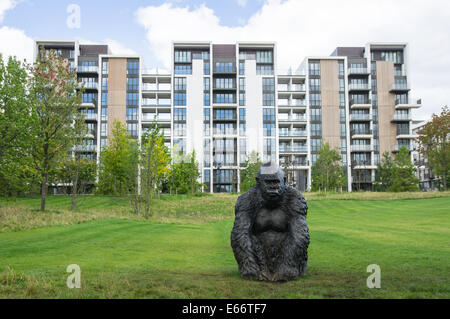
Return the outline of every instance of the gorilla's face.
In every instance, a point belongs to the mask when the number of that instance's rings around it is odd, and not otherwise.
[[[285,187],[284,180],[278,173],[273,175],[262,175],[257,179],[257,183],[262,195],[263,199],[269,202],[278,202],[282,197],[285,191]]]

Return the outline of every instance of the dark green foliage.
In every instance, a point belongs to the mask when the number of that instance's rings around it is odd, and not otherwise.
[[[180,155],[173,161],[168,175],[168,183],[171,189],[171,193],[180,194],[189,194],[193,195],[200,191],[203,184],[198,181],[201,175],[199,171],[199,165],[195,158],[196,158],[195,151],[194,151],[186,156]]]
[[[405,147],[401,147],[398,153],[396,154],[392,171],[392,192],[402,192],[417,191],[419,190],[418,185],[419,180],[415,176],[415,170],[414,166],[411,161],[411,156],[409,150]]]
[[[341,154],[336,150],[331,149],[328,143],[324,143],[321,147],[316,161],[312,168],[312,191],[322,191],[326,192],[331,191],[342,191],[342,188],[345,187],[346,179],[345,181],[344,169],[341,163]]]
[[[259,154],[255,152],[252,152],[245,163],[244,168],[241,172],[240,177],[240,192],[246,192],[256,185],[256,178],[259,170],[263,164],[259,157]]]
[[[394,164],[392,159],[388,152],[383,153],[383,158],[377,166],[376,178],[374,187],[376,191],[383,192],[389,191],[392,189],[393,177],[393,170]]]

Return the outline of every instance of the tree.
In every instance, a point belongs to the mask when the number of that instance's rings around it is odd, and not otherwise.
[[[409,151],[406,147],[402,146],[399,151],[396,155],[394,160],[394,164],[392,172],[392,191],[397,192],[418,191],[418,184],[419,180],[415,176],[415,168],[411,161],[411,156]]]
[[[174,158],[168,175],[168,179],[171,183],[172,191],[178,194],[189,194],[193,195],[198,192],[204,184],[197,182],[201,175],[199,171],[199,165],[196,159],[195,150],[192,153],[185,156],[183,155],[179,155]]]
[[[55,169],[58,160],[62,158],[73,146],[74,136],[79,134],[73,124],[79,114],[78,110],[81,103],[81,91],[76,90],[78,85],[76,72],[70,70],[68,61],[56,55],[54,51],[46,52],[43,48],[34,65],[30,70],[31,75],[29,96],[32,109],[31,131],[33,148],[31,153],[35,167],[41,179],[41,211],[45,211],[46,200],[48,191],[49,177],[50,172]]]
[[[27,94],[28,83],[27,65],[10,56],[6,65],[0,53],[0,192],[4,195],[11,195],[15,196],[19,193],[27,190],[35,177],[34,171],[29,167],[29,150],[32,144],[30,138],[30,129],[29,131],[31,109]]]
[[[389,153],[386,151],[383,155],[383,158],[377,166],[375,188],[374,190],[384,192],[391,191],[393,182],[393,170],[394,164],[392,159]]]
[[[335,190],[342,189],[345,185],[345,178],[343,169],[341,163],[341,157],[340,153],[336,150],[331,149],[328,143],[326,143],[321,146],[317,159],[312,168],[312,187],[313,191],[323,191],[327,192],[330,190]]]
[[[100,157],[99,174],[98,191],[103,194],[112,194],[115,196],[120,195],[122,196],[134,193],[137,187],[138,167],[139,158],[137,141],[133,140],[129,135],[125,125],[116,119],[113,123],[112,135],[108,140],[108,144],[103,150]]]
[[[164,178],[165,178],[168,172],[171,160],[168,148],[164,145],[164,138],[163,131],[161,131],[155,122],[145,133],[142,138],[142,142],[140,154],[141,158],[140,173],[140,190],[145,207],[145,215],[150,216],[150,207],[151,199],[162,190]],[[137,201],[136,211],[140,215],[140,206]]]
[[[419,150],[428,160],[429,165],[434,174],[442,177],[441,180],[445,192],[447,189],[447,181],[450,174],[450,152],[449,148],[450,132],[450,111],[447,105],[442,108],[440,115],[433,114],[432,120],[425,125],[419,134],[418,140],[420,145]]]
[[[246,192],[256,185],[256,178],[259,170],[263,164],[259,157],[259,155],[256,151],[252,151],[244,165],[245,168],[241,171],[240,180],[241,178],[240,185],[240,192]]]

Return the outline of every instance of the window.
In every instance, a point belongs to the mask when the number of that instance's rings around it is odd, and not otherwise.
[[[256,70],[257,75],[272,75],[274,74],[273,65],[257,65],[257,70]]]
[[[138,135],[138,130],[137,132],[138,124],[136,123],[127,123],[127,130],[130,136],[133,137],[137,137]]]
[[[340,76],[344,76],[344,62],[340,61],[339,60],[338,67],[338,75]]]
[[[138,109],[136,108],[127,108],[126,112],[127,120],[128,121],[137,121],[138,119]]]
[[[318,152],[320,150],[321,144],[321,139],[313,138],[310,140],[311,146],[311,152]]]
[[[309,86],[310,91],[320,91],[321,89],[321,80],[316,78],[309,80]]]
[[[245,91],[246,89],[246,83],[245,78],[240,78],[239,81],[239,87],[240,91]]]
[[[310,106],[321,106],[321,94],[311,94],[309,95],[310,101]]]
[[[126,96],[126,100],[127,106],[138,106],[139,104],[139,98],[138,100],[139,94],[137,93],[127,93]]]
[[[102,108],[101,111],[101,120],[103,121],[107,121],[108,119],[108,109],[106,108]]]
[[[235,102],[235,98],[234,94],[214,94],[214,102],[217,104],[234,104]]]
[[[102,65],[102,74],[108,74],[109,72],[109,61],[107,60],[103,60]]]
[[[127,64],[127,74],[139,74],[139,62],[137,61],[128,61]]]
[[[345,91],[345,80],[343,79],[339,79],[339,91]]]
[[[106,137],[107,135],[107,123],[101,123],[101,135],[102,137]]]
[[[186,109],[184,108],[175,108],[174,111],[174,122],[186,122]]]
[[[102,100],[101,102],[102,106],[107,106],[108,104],[108,93],[103,92],[102,95]]]
[[[263,122],[275,123],[275,109],[263,109]]]
[[[103,79],[102,77],[102,90],[104,91],[108,91],[108,78],[104,77]]]
[[[310,109],[310,114],[311,116],[310,120],[313,121],[319,121],[319,123],[322,119],[322,114],[321,109]]]
[[[211,78],[207,77],[205,78],[204,79],[204,91],[209,91],[210,89],[210,79]]]
[[[192,69],[191,65],[175,65],[174,73],[177,74],[192,74]]]
[[[176,50],[175,53],[175,63],[190,63],[191,61],[191,52],[189,51],[184,51]]]
[[[127,78],[127,90],[131,91],[135,91],[139,90],[139,78]],[[106,80],[108,80],[107,78]]]
[[[174,105],[177,106],[186,106],[186,93],[174,93]]]
[[[340,135],[343,137],[347,136],[346,135],[346,124],[342,124],[341,122],[340,127]]]
[[[178,154],[185,154],[186,152],[186,139],[174,139],[173,144],[174,144],[174,148],[177,152],[178,150]]]
[[[245,75],[245,62],[240,62],[239,65],[239,75]]]
[[[339,106],[341,107],[345,107],[346,105],[345,106],[346,101],[345,98],[345,94],[343,93],[339,93]]]
[[[177,91],[186,91],[186,78],[175,77],[174,80],[174,90]]]
[[[274,137],[275,135],[275,124],[268,124],[264,123],[263,126],[264,137],[265,136],[269,137]]]
[[[263,106],[274,106],[275,104],[275,94],[273,93],[268,93],[270,94],[264,93],[263,96]]]
[[[240,109],[239,110],[239,121],[242,122],[246,122],[246,109],[242,108]]]
[[[239,96],[239,105],[241,106],[245,106],[246,104],[246,94],[244,93],[240,93]]]
[[[210,106],[210,93],[204,93],[204,106]]]
[[[320,62],[310,62],[309,65],[309,75],[320,75]]]
[[[273,63],[272,58],[272,51],[257,51],[256,54],[256,63]]]
[[[274,92],[275,90],[275,79],[273,78],[263,78],[263,91],[268,92]]]
[[[345,122],[346,120],[346,114],[345,109],[341,108],[340,109],[340,120],[341,122]]]
[[[217,78],[215,82],[215,88],[224,89],[234,89],[235,87],[235,79],[233,78]]]
[[[210,139],[205,139],[204,142],[204,167],[210,167]]]
[[[210,63],[208,62],[204,62],[204,75],[210,75]]]
[[[216,62],[216,67],[215,72],[220,73],[233,73],[233,63],[231,62]]]
[[[312,124],[310,125],[311,129],[311,136],[321,136],[322,132],[322,124],[319,124],[315,123],[317,124]]]
[[[182,136],[186,136],[186,124],[184,123],[174,123],[174,135],[179,137]]]

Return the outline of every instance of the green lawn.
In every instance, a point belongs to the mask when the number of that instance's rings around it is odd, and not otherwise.
[[[36,210],[40,199],[22,199],[15,203],[0,200],[0,298],[23,297],[30,298],[450,298],[450,197],[418,199],[386,200],[337,199],[319,200],[312,198],[308,202],[310,208],[308,217],[311,239],[308,275],[290,283],[263,283],[241,280],[230,246],[230,234],[233,223],[233,206],[236,195],[221,196],[163,198],[156,203],[155,215],[149,220],[131,215],[126,200],[101,197],[84,198],[79,214],[66,212],[70,199],[61,197],[50,197],[49,211],[43,215]],[[71,290],[66,287],[66,266],[77,263],[82,269],[82,290]],[[378,264],[381,268],[381,289],[368,289],[366,267],[371,264]],[[47,220],[42,225],[38,220]],[[20,219],[21,214],[28,217]]]

